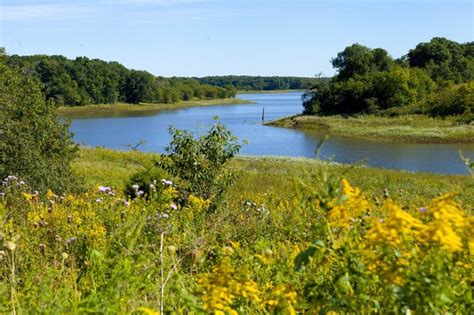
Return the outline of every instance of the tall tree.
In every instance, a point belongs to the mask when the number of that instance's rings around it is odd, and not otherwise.
[[[72,137],[68,129],[68,125],[59,121],[55,107],[50,103],[46,102],[36,79],[30,76],[24,76],[6,66],[0,59],[0,179],[13,174],[25,180],[32,188],[41,191],[51,189],[58,193],[70,190],[76,187],[77,181],[72,172],[70,164],[77,153],[77,147],[72,141]]]
[[[413,67],[425,68],[433,79],[439,83],[443,83],[450,81],[455,83],[466,82],[474,79],[474,53],[473,42],[462,44],[444,38],[436,37],[428,42],[420,43],[406,55],[410,66]]]
[[[337,57],[332,59],[332,66],[338,71],[337,78],[340,80],[344,81],[357,75],[363,75],[370,72],[379,71],[386,71],[390,70],[394,63],[388,52],[381,48],[373,49],[373,50],[367,47],[356,43],[345,48],[342,52],[338,53]]]

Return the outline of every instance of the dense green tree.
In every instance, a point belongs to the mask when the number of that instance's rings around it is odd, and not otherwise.
[[[304,94],[303,101],[304,113],[326,115],[342,114],[347,115],[363,113],[382,114],[413,113],[428,113],[432,115],[462,115],[468,117],[472,111],[470,106],[473,90],[467,85],[459,89],[455,87],[445,89],[441,92],[438,91],[452,82],[466,82],[471,81],[473,76],[472,57],[473,43],[461,44],[441,38],[435,38],[428,43],[421,43],[405,57],[394,62],[385,50],[378,48],[374,50],[356,43],[347,47],[332,60],[333,65],[338,71],[337,75],[329,81],[321,81],[316,84]],[[432,100],[428,105],[426,100]],[[437,101],[439,106],[434,105]]]
[[[71,135],[68,129],[68,125],[58,120],[56,109],[51,103],[45,102],[44,97],[36,78],[23,75],[6,66],[3,61],[0,61],[0,179],[13,174],[26,181],[29,186],[38,191],[44,191],[49,188],[58,193],[71,190],[76,187],[77,181],[72,172],[70,164],[77,153],[77,146],[72,142]]]
[[[125,102],[129,103],[150,102],[154,101],[154,92],[156,88],[156,84],[155,79],[152,75],[144,71],[138,71],[132,70],[126,78],[124,90],[125,94]]]
[[[275,76],[271,77],[253,76],[238,76],[230,75],[228,76],[211,76],[199,78],[195,78],[202,84],[207,84],[220,87],[227,87],[232,86],[237,90],[273,90],[296,89],[308,89],[318,81],[318,78],[292,77],[283,77]]]
[[[61,105],[67,104],[78,105],[81,103],[81,99],[77,83],[72,79],[66,68],[61,65],[60,61],[53,59],[44,59],[39,62],[37,66],[37,70],[40,76],[40,79],[43,84],[43,91],[46,98],[49,99],[54,100],[56,104]]]
[[[74,106],[79,105],[124,102],[134,103],[145,102],[166,102],[171,103],[183,100],[230,97],[235,97],[235,89],[201,84],[196,80],[187,78],[170,78],[156,77],[145,71],[131,70],[116,62],[107,62],[97,59],[91,59],[84,57],[80,57],[70,60],[62,56],[48,56],[44,55],[24,56],[7,56],[6,61],[10,67],[17,68],[21,73],[40,79],[42,90],[47,100],[51,100],[58,105]]]
[[[172,87],[168,87],[163,89],[162,103],[172,103],[176,102],[180,100],[180,91],[176,88]]]
[[[375,49],[371,49],[365,46],[358,44],[354,44],[347,47],[342,52],[338,53],[337,57],[332,59],[332,65],[338,72],[337,79],[344,81],[357,75],[363,75],[370,72],[381,71],[389,71],[394,63],[392,59],[384,49],[379,48]]]
[[[472,82],[448,87],[429,98],[426,103],[426,111],[429,115],[434,116],[463,115],[464,120],[469,121],[474,120],[474,82]]]
[[[435,89],[436,85],[425,72],[419,69],[413,69],[396,66],[390,71],[379,71],[366,73],[365,75],[357,75],[344,81],[334,80],[328,83],[323,83],[316,86],[305,94],[303,101],[305,113],[310,114],[322,114],[326,115],[339,114],[372,113],[377,113],[390,108],[403,106],[420,101],[432,93]]]
[[[466,82],[474,79],[474,53],[473,42],[462,44],[444,38],[436,37],[429,42],[421,43],[417,45],[415,49],[410,50],[406,57],[411,67],[425,68],[433,79],[439,83],[453,82],[455,83]]]
[[[370,96],[373,102],[369,108],[368,112],[374,112],[394,107],[404,106],[416,102],[420,101],[435,91],[435,84],[426,73],[418,69],[413,69],[400,67],[396,67],[392,71],[384,72],[377,72],[370,76],[371,86]]]

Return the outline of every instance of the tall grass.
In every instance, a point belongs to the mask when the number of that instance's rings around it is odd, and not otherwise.
[[[2,188],[5,194],[0,200],[0,312],[22,314],[44,313],[71,314],[97,313],[144,314],[173,313],[256,314],[289,314],[317,312],[323,314],[352,313],[467,313],[472,302],[470,283],[474,245],[472,216],[474,195],[472,177],[412,173],[326,163],[308,159],[236,158],[230,166],[240,174],[239,180],[226,194],[217,208],[211,209],[208,201],[182,190],[176,183],[159,179],[150,183],[150,195],[130,200],[121,192],[130,175],[151,165],[156,157],[152,154],[84,148],[74,166],[75,171],[86,179],[87,193],[57,196],[52,192],[42,195],[29,191],[26,183],[8,178]]]
[[[466,201],[474,200],[474,179],[468,176],[458,175],[444,175],[428,173],[417,173],[409,172],[323,162],[318,160],[303,158],[247,157],[237,157],[232,162],[233,166],[239,169],[241,173],[238,180],[228,193],[228,198],[238,200],[241,195],[266,194],[272,194],[285,196],[291,194],[296,180],[301,181],[309,181],[313,175],[325,171],[329,171],[339,176],[344,176],[367,193],[373,196],[381,196],[386,191],[397,201],[406,202],[411,201],[422,202],[443,193],[450,192],[463,192],[460,198]],[[136,171],[150,167],[158,155],[133,151],[117,151],[104,148],[81,148],[80,157],[74,164],[74,168],[79,175],[85,177],[90,188],[99,185],[107,185],[119,188],[124,186],[129,177]]]

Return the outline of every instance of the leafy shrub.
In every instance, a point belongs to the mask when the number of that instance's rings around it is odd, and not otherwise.
[[[150,196],[150,188],[158,192],[162,190],[164,186],[168,185],[162,181],[165,179],[166,181],[169,177],[169,174],[161,168],[153,167],[143,170],[139,171],[132,175],[125,187],[124,191],[126,195],[132,198],[137,198],[140,194],[146,197]]]
[[[71,161],[76,157],[78,148],[73,142],[67,123],[59,121],[55,107],[50,103],[45,102],[38,83],[32,77],[23,77],[3,64],[0,56],[0,178],[4,178],[10,175],[18,176],[27,182],[33,189],[44,192],[49,188],[57,192],[63,192],[77,188],[78,181],[72,172],[70,165]]]
[[[207,133],[196,139],[191,132],[184,130],[180,130],[170,127],[169,131],[172,139],[170,144],[166,149],[168,155],[163,155],[156,165],[166,170],[171,174],[178,177],[186,183],[190,191],[195,194],[206,199],[216,199],[236,180],[236,175],[229,167],[229,163],[234,156],[240,151],[241,146],[236,137],[232,135],[231,131],[217,121],[210,129]]]
[[[472,116],[474,113],[474,82],[469,82],[469,83],[448,87],[438,93],[428,100],[426,106],[428,114],[432,116],[450,116],[459,115]]]

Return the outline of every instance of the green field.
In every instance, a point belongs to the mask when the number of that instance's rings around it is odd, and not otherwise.
[[[280,196],[290,195],[294,193],[295,181],[308,182],[313,175],[326,171],[348,179],[373,197],[380,196],[387,190],[394,199],[404,203],[421,203],[442,193],[451,192],[462,192],[460,198],[466,202],[474,200],[474,178],[461,175],[443,175],[427,173],[417,173],[409,172],[323,162],[314,159],[300,158],[258,157],[238,157],[231,163],[242,172],[236,184],[228,193],[227,197],[234,201],[243,196],[251,197],[251,196],[265,193]],[[123,187],[133,173],[152,166],[158,155],[133,151],[118,151],[102,148],[82,148],[74,166],[79,175],[85,177],[87,184],[90,188],[100,185],[110,185],[119,189]]]
[[[378,141],[412,142],[413,143],[474,143],[474,125],[461,124],[452,119],[431,118],[426,116],[409,115],[409,116],[392,117],[366,116],[351,117],[335,116],[297,116],[285,118],[268,123],[268,125],[312,131],[321,134]]]
[[[254,102],[235,98],[226,98],[224,99],[180,101],[172,104],[162,103],[150,103],[130,104],[126,103],[106,104],[91,105],[70,107],[68,106],[59,107],[58,111],[61,116],[71,118],[85,116],[112,116],[117,115],[119,116],[137,113],[153,113],[165,110],[170,110],[191,107],[239,104],[250,104]]]

